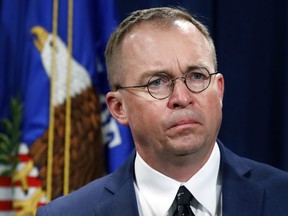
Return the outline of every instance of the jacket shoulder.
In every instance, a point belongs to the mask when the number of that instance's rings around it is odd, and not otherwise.
[[[37,216],[52,216],[63,215],[64,212],[66,216],[67,215],[75,216],[90,215],[95,215],[96,209],[105,206],[114,200],[116,193],[122,200],[122,196],[127,197],[127,191],[134,192],[133,179],[134,174],[133,172],[135,153],[135,149],[130,155],[126,162],[116,171],[101,178],[97,179],[77,190],[73,192],[66,196],[61,197],[56,199],[44,206],[39,208],[37,212]],[[133,194],[130,198],[131,203],[136,204],[136,198]]]
[[[258,162],[248,159],[242,159],[247,161],[246,162],[251,168],[250,176],[251,180],[256,181],[262,184],[266,187],[274,189],[277,188],[281,189],[284,185],[286,187],[281,190],[286,190],[288,197],[288,172],[279,169],[264,163]]]
[[[65,211],[65,215],[94,215],[94,207],[98,205],[105,197],[108,198],[109,196],[109,191],[105,190],[105,186],[106,182],[110,179],[112,174],[103,177],[95,180],[75,191],[70,193],[69,195],[60,197],[52,201],[44,206],[39,208],[37,212],[36,216],[53,215],[53,216],[62,215]]]
[[[239,156],[228,149],[220,142],[219,146],[220,146],[221,155],[222,159],[222,164],[223,172],[228,172],[230,177],[232,173],[239,177],[248,180],[263,188],[267,191],[274,191],[278,193],[287,193],[287,199],[288,197],[288,172],[281,170],[270,165],[253,160],[243,157]]]

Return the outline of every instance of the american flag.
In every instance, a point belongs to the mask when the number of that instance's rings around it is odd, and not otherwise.
[[[13,176],[12,177],[6,177],[0,176],[0,216],[8,216],[35,215],[37,207],[45,204],[46,202],[45,194],[41,187],[41,181],[39,178],[39,173],[38,169],[34,166],[30,156],[29,155],[29,149],[26,144],[22,143],[19,148],[19,163]],[[9,167],[0,164],[0,174]]]

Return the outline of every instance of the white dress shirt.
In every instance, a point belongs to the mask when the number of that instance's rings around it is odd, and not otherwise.
[[[134,166],[136,182],[135,180],[134,185],[136,193],[138,208],[140,216],[169,216],[173,214],[172,205],[178,190],[181,185],[183,185],[191,192],[195,199],[191,202],[192,210],[196,216],[222,216],[221,181],[219,170],[220,162],[220,153],[218,145],[216,143],[208,160],[204,166],[190,179],[186,182],[179,182],[171,178],[166,176],[150,167],[140,156],[137,152]]]

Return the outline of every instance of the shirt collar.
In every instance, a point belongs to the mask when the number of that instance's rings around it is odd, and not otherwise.
[[[218,203],[220,199],[221,183],[219,182],[219,178],[220,156],[220,152],[219,148],[217,144],[215,144],[212,152],[208,160],[204,166],[190,179],[186,182],[182,184],[187,187],[197,201],[209,211],[212,215],[216,214]]]
[[[135,168],[136,184],[140,193],[144,196],[146,201],[147,201],[154,211],[155,215],[164,215],[172,204],[176,193],[179,187],[179,183],[173,179],[172,179],[153,169],[142,159],[138,153],[137,153],[135,161]]]
[[[180,185],[186,186],[193,195],[198,202],[202,205],[214,216],[217,209],[217,203],[219,199],[219,190],[217,193],[217,183],[220,161],[220,153],[219,148],[217,144],[215,144],[212,152],[208,160],[204,166],[190,179],[184,183],[179,182],[171,178],[166,176],[159,172],[153,169],[142,159],[138,153],[136,154],[135,165],[134,165],[136,180],[136,184],[140,192],[145,198],[154,211],[156,215],[164,215],[169,209],[173,202]],[[161,202],[158,200],[161,199]]]

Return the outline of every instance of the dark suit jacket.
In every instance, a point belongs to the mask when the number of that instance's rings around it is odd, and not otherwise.
[[[288,173],[281,171],[270,166],[247,159],[239,157],[223,146],[223,145],[218,139],[221,155],[223,210],[223,216],[288,216]],[[134,216],[138,216],[137,203],[133,184],[134,176],[134,167],[135,150],[124,165],[115,172],[92,182],[67,196],[56,199],[45,206],[38,209],[37,216],[47,215],[52,216],[64,215],[71,216]]]

